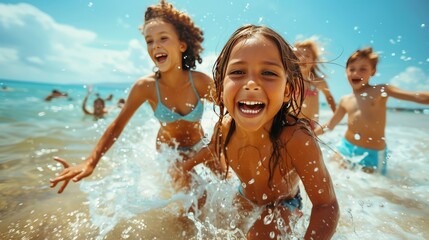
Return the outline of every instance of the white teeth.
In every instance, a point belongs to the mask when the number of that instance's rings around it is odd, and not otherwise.
[[[242,112],[248,114],[256,114],[260,112],[261,110],[262,109],[254,110],[247,110],[241,109]]]
[[[159,54],[156,54],[155,56],[156,58],[166,56],[166,54],[161,54],[163,53]]]
[[[248,105],[253,105],[264,104],[262,102],[250,101],[241,101],[238,103]]]

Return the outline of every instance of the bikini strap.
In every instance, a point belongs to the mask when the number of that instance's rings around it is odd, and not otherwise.
[[[161,99],[159,87],[158,80],[157,76],[155,79],[155,82],[156,87],[158,102],[160,103],[161,100],[159,99]]]
[[[193,71],[189,70],[189,78],[192,86],[195,93],[199,100],[200,98],[200,97],[196,88],[194,84],[194,82],[192,76],[192,72]]]

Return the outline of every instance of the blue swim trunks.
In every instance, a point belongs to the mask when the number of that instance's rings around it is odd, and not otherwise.
[[[350,162],[354,167],[357,163],[365,168],[367,168],[382,172],[380,173],[386,176],[387,170],[387,152],[388,154],[387,148],[383,150],[376,150],[360,147],[353,144],[348,141],[343,137],[341,141],[337,146],[337,150],[346,158],[346,161]]]

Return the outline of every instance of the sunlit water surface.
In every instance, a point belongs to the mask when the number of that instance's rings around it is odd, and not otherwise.
[[[255,216],[243,216],[232,204],[238,183],[235,177],[227,181],[217,179],[203,167],[199,167],[192,192],[187,193],[174,191],[167,171],[171,162],[179,156],[175,151],[168,150],[158,153],[155,149],[155,138],[159,125],[148,105],[144,105],[132,119],[118,141],[100,163],[92,176],[77,184],[71,182],[63,194],[58,195],[55,190],[49,188],[49,180],[62,168],[52,160],[52,156],[60,156],[74,163],[82,161],[90,152],[103,132],[120,110],[114,107],[118,97],[127,97],[127,87],[100,87],[94,89],[104,96],[112,93],[116,96],[110,104],[111,108],[109,115],[104,119],[96,121],[89,117],[84,117],[80,106],[86,90],[83,86],[63,86],[63,90],[68,91],[72,99],[55,99],[51,102],[44,102],[43,98],[51,91],[52,86],[23,83],[9,83],[9,91],[0,92],[0,115],[0,239],[243,239],[245,229]],[[346,129],[343,123],[333,131],[322,136],[320,145],[328,168],[332,176],[341,210],[340,220],[334,239],[429,239],[429,178],[427,174],[429,161],[429,114],[389,111],[386,136],[389,149],[388,172],[387,176],[365,173],[358,170],[342,169],[332,158],[336,144]],[[304,216],[295,224],[294,239],[302,238],[309,219],[311,204],[304,192]],[[207,134],[211,135],[216,117],[210,105],[206,105],[203,124]],[[208,191],[206,205],[199,211],[183,215],[183,210],[192,206],[204,191]],[[328,119],[331,113],[324,109],[321,114],[322,121]]]

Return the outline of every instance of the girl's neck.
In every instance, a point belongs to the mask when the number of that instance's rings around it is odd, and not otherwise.
[[[163,72],[161,72],[159,81],[160,79],[164,85],[173,86],[181,85],[182,83],[187,81],[187,79],[186,77],[188,73],[187,70],[183,70],[178,68],[174,68],[174,69]]]
[[[256,131],[249,131],[245,129],[241,128],[237,125],[236,128],[235,133],[240,140],[244,145],[255,145],[255,146],[259,145],[263,142],[265,141],[269,141],[269,133],[270,127],[264,126]],[[270,126],[271,126],[272,122],[271,122]]]

